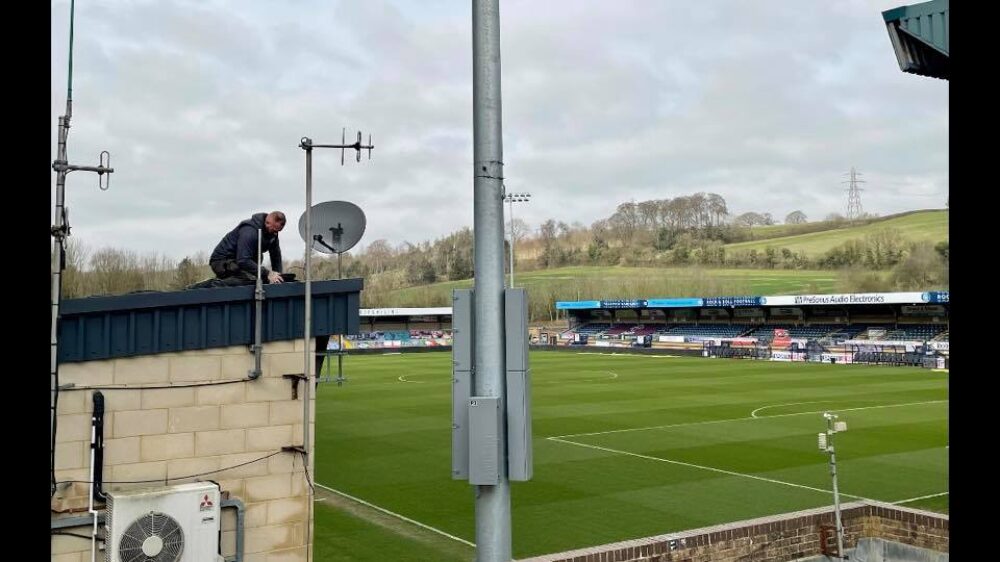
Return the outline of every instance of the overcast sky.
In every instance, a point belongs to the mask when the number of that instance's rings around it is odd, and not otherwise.
[[[74,235],[90,247],[111,246],[178,258],[211,249],[238,221],[260,211],[283,209],[290,219],[282,238],[286,256],[301,257],[298,220],[305,207],[303,135],[319,143],[340,142],[341,128],[372,134],[376,147],[371,160],[340,166],[339,151],[315,151],[313,201],[348,199],[365,209],[369,223],[361,246],[383,237],[394,244],[434,239],[473,222],[471,2],[434,0],[165,1],[77,0],[76,11],[72,125],[68,145],[71,164],[96,165],[99,151],[110,150],[114,171],[109,192],[99,192],[95,175],[81,172],[69,175],[67,195]],[[948,191],[948,82],[900,72],[880,12],[905,3],[900,0],[803,2],[794,0],[674,1],[502,0],[501,21],[505,182],[509,190],[531,192],[534,198],[514,211],[534,228],[547,218],[588,224],[611,213],[616,203],[710,192],[724,195],[732,212],[771,212],[777,219],[798,208],[814,219],[846,210],[845,175],[853,165],[864,175],[863,209],[883,215],[911,209],[945,207]],[[52,158],[56,153],[57,118],[65,111],[69,1],[52,3]]]

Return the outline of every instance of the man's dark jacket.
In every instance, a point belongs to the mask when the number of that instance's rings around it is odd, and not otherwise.
[[[277,234],[272,235],[268,233],[264,226],[267,213],[256,213],[251,218],[241,222],[221,240],[214,250],[209,261],[213,262],[227,260],[235,260],[239,268],[255,277],[257,273],[257,255],[258,229],[262,230],[261,252],[269,253],[272,269],[277,272],[282,272],[282,258]],[[269,273],[267,269],[262,267],[261,272],[265,278]]]

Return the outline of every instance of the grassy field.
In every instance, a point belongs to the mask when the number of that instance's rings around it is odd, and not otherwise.
[[[784,247],[796,252],[801,252],[810,257],[816,257],[850,239],[861,238],[882,229],[892,228],[898,230],[904,238],[912,240],[925,240],[935,243],[948,239],[948,212],[944,210],[938,210],[913,213],[881,221],[877,221],[863,226],[836,229],[794,236],[779,237],[725,245],[726,251],[744,251],[754,249],[762,251],[768,247],[780,248]],[[775,229],[784,225],[780,225],[773,227],[761,227]]]
[[[776,294],[804,294],[836,292],[837,276],[836,271],[808,270],[706,269],[690,267],[651,268],[596,266],[577,266],[515,273],[516,286],[530,288],[529,293],[545,301],[611,298],[638,298],[751,294],[771,295]],[[389,296],[389,306],[450,306],[452,289],[472,287],[473,279],[400,289]]]
[[[522,557],[832,504],[827,457],[816,449],[816,434],[825,428],[822,410],[839,411],[850,429],[836,438],[842,500],[864,497],[946,512],[948,508],[948,374],[917,369],[595,354],[533,352],[534,480],[512,485],[514,555]],[[368,503],[361,504],[318,488],[316,560],[472,560],[474,539],[473,492],[468,483],[450,480],[450,353],[346,357],[346,385],[320,384],[317,406],[317,483]]]

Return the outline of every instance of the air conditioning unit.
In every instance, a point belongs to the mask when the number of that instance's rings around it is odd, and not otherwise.
[[[105,562],[220,562],[224,560],[219,554],[221,515],[219,486],[211,482],[199,482],[165,487],[147,488],[108,493],[105,514],[106,533]]]

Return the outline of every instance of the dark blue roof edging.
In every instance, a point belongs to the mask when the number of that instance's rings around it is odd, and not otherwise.
[[[254,322],[254,287],[239,287],[200,289],[171,292],[147,292],[117,296],[93,297],[65,300],[60,307],[59,344],[59,362],[63,363],[137,356],[248,344],[252,343]],[[362,278],[312,282],[312,334],[318,336],[341,333],[347,335],[359,332],[360,291],[364,288]],[[295,339],[303,336],[305,303],[303,283],[293,282],[266,286],[262,320],[263,342]]]

